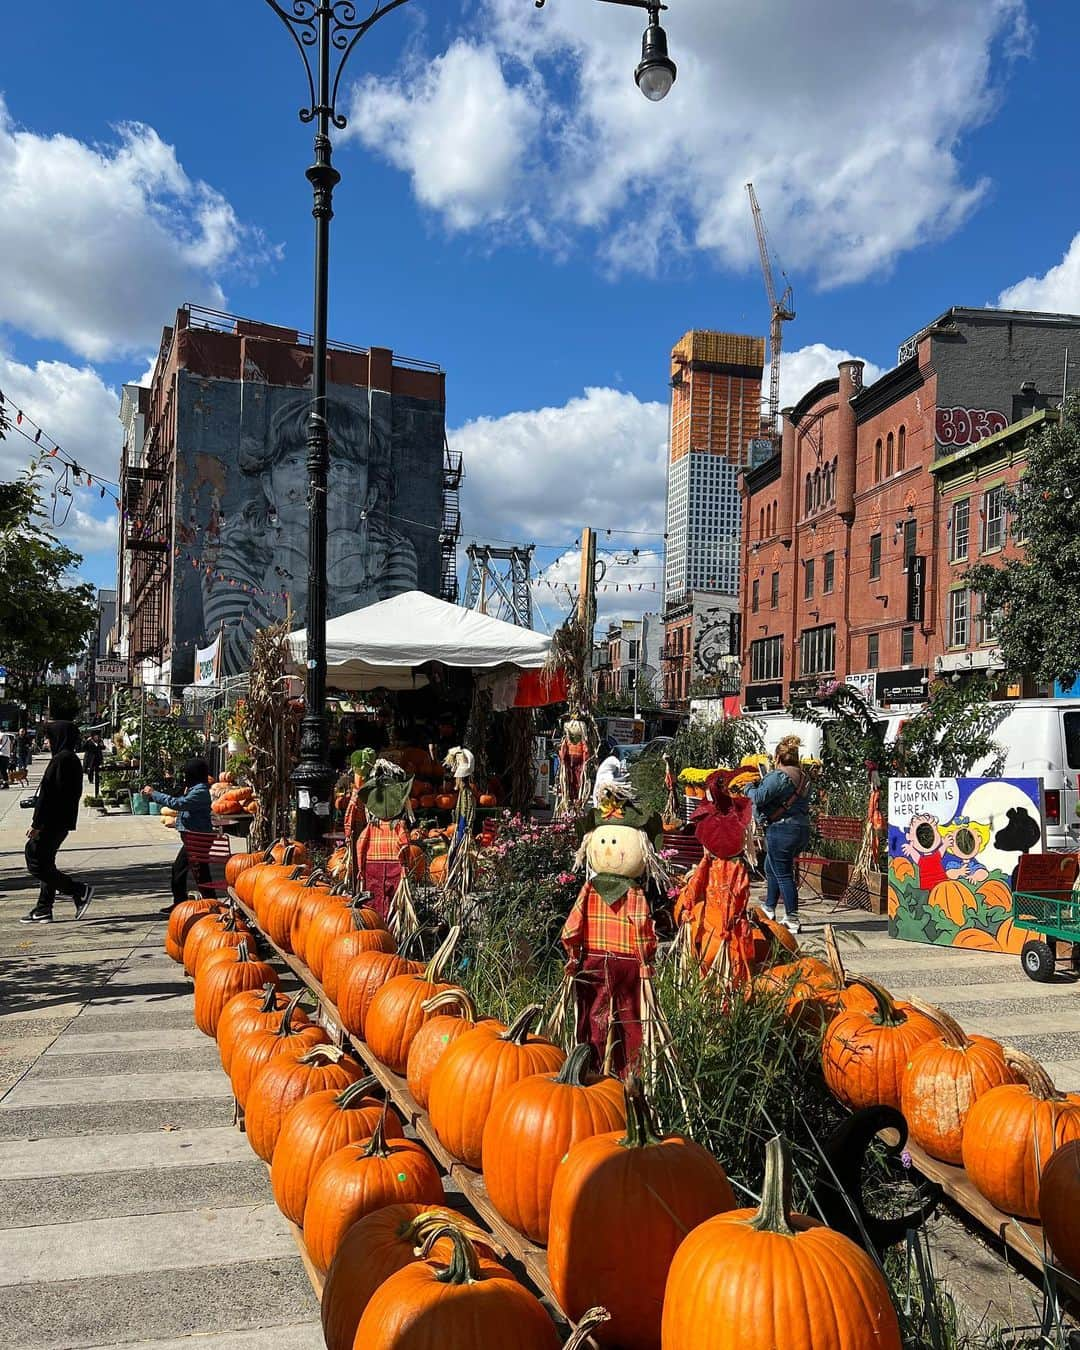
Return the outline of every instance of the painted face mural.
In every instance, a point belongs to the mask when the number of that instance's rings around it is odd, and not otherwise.
[[[204,627],[209,634],[225,623],[224,673],[244,671],[254,632],[285,615],[284,591],[292,596],[295,627],[304,623],[308,537],[308,485],[306,436],[309,401],[292,391],[274,390],[269,395],[285,395],[268,417],[265,437],[242,437],[233,513],[219,506],[220,547],[202,579]],[[328,616],[334,617],[418,586],[418,564],[415,546],[390,518],[397,485],[391,455],[390,400],[361,396],[355,401],[331,398],[326,409],[331,434],[327,500]]]

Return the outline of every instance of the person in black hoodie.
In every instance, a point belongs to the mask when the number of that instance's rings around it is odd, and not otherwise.
[[[83,780],[83,769],[78,757],[80,734],[76,725],[66,720],[48,723],[45,737],[51,756],[35,797],[33,821],[27,835],[25,854],[27,870],[40,884],[39,899],[30,913],[23,917],[23,922],[52,922],[54,901],[57,891],[74,899],[76,919],[83,917],[93,897],[94,888],[87,883],[75,880],[60,872],[56,865],[57,853],[70,831],[75,829]]]

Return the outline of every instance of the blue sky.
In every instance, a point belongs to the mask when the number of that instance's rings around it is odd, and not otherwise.
[[[590,0],[470,0],[416,0],[378,26],[353,55],[346,84],[351,126],[339,144],[330,328],[335,337],[441,362],[448,371],[448,423],[466,456],[465,533],[563,546],[584,522],[643,533],[611,542],[646,547],[662,523],[667,351],[689,326],[764,332],[767,315],[742,183],[754,178],[776,250],[795,285],[798,320],[788,328],[784,397],[796,397],[848,352],[888,369],[898,343],[950,304],[1003,303],[1080,311],[1080,176],[1075,159],[1074,60],[1080,44],[1080,9],[1043,0],[765,1],[749,8],[715,0],[671,0],[666,22],[680,78],[665,104],[647,105],[631,84],[642,24],[636,12]],[[299,57],[263,0],[234,0],[211,7],[113,0],[108,24],[81,0],[55,0],[5,13],[0,126],[0,387],[79,457],[115,477],[118,385],[143,376],[161,326],[185,299],[305,329],[311,325],[310,133],[295,117],[304,93]],[[86,552],[84,574],[102,585],[112,581],[111,541],[100,500],[84,493],[65,533]],[[551,547],[540,554],[555,578],[573,575],[574,559]],[[644,557],[634,575],[647,585],[660,580],[656,557]],[[12,437],[0,451],[4,472],[24,458]]]

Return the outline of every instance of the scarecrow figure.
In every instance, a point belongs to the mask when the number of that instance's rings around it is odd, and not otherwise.
[[[453,777],[457,790],[457,796],[452,835],[449,846],[444,888],[453,922],[461,921],[472,885],[475,860],[475,850],[472,833],[476,810],[476,798],[471,778],[475,769],[475,757],[471,751],[462,747],[452,747],[446,756],[443,767]]]
[[[409,799],[414,780],[395,765],[381,759],[376,761],[372,772],[356,792],[366,812],[367,822],[359,836],[356,851],[358,880],[363,890],[370,892],[372,905],[386,921],[390,919],[392,901],[402,879],[403,864],[409,845]]]
[[[718,770],[706,780],[704,801],[691,818],[695,834],[705,854],[689,876],[675,906],[675,920],[680,926],[680,955],[692,950],[703,975],[715,969],[722,979],[739,989],[750,977],[754,948],[754,929],[747,915],[751,879],[744,859],[753,803],[745,796],[730,791],[730,784],[738,771]]]
[[[578,713],[564,724],[562,737],[558,750],[557,814],[561,816],[573,815],[585,802],[588,794],[587,769],[591,758],[588,739],[588,730],[584,720]]]
[[[652,841],[662,832],[659,817],[647,815],[625,789],[616,786],[584,820],[585,837],[578,857],[588,865],[587,879],[562,930],[561,940],[567,955],[567,977],[573,980],[578,1042],[592,1045],[597,1068],[603,1066],[621,1076],[637,1069],[643,1047],[643,1008],[656,950],[656,936],[643,885],[647,879],[663,880],[663,869]]]

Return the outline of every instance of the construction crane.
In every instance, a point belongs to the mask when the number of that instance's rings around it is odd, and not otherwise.
[[[769,343],[770,347],[770,388],[767,412],[762,418],[761,433],[775,444],[779,441],[778,428],[780,372],[783,340],[783,324],[794,319],[792,286],[788,284],[779,300],[777,298],[764,221],[752,182],[746,184],[752,212],[761,265],[770,311]]]

